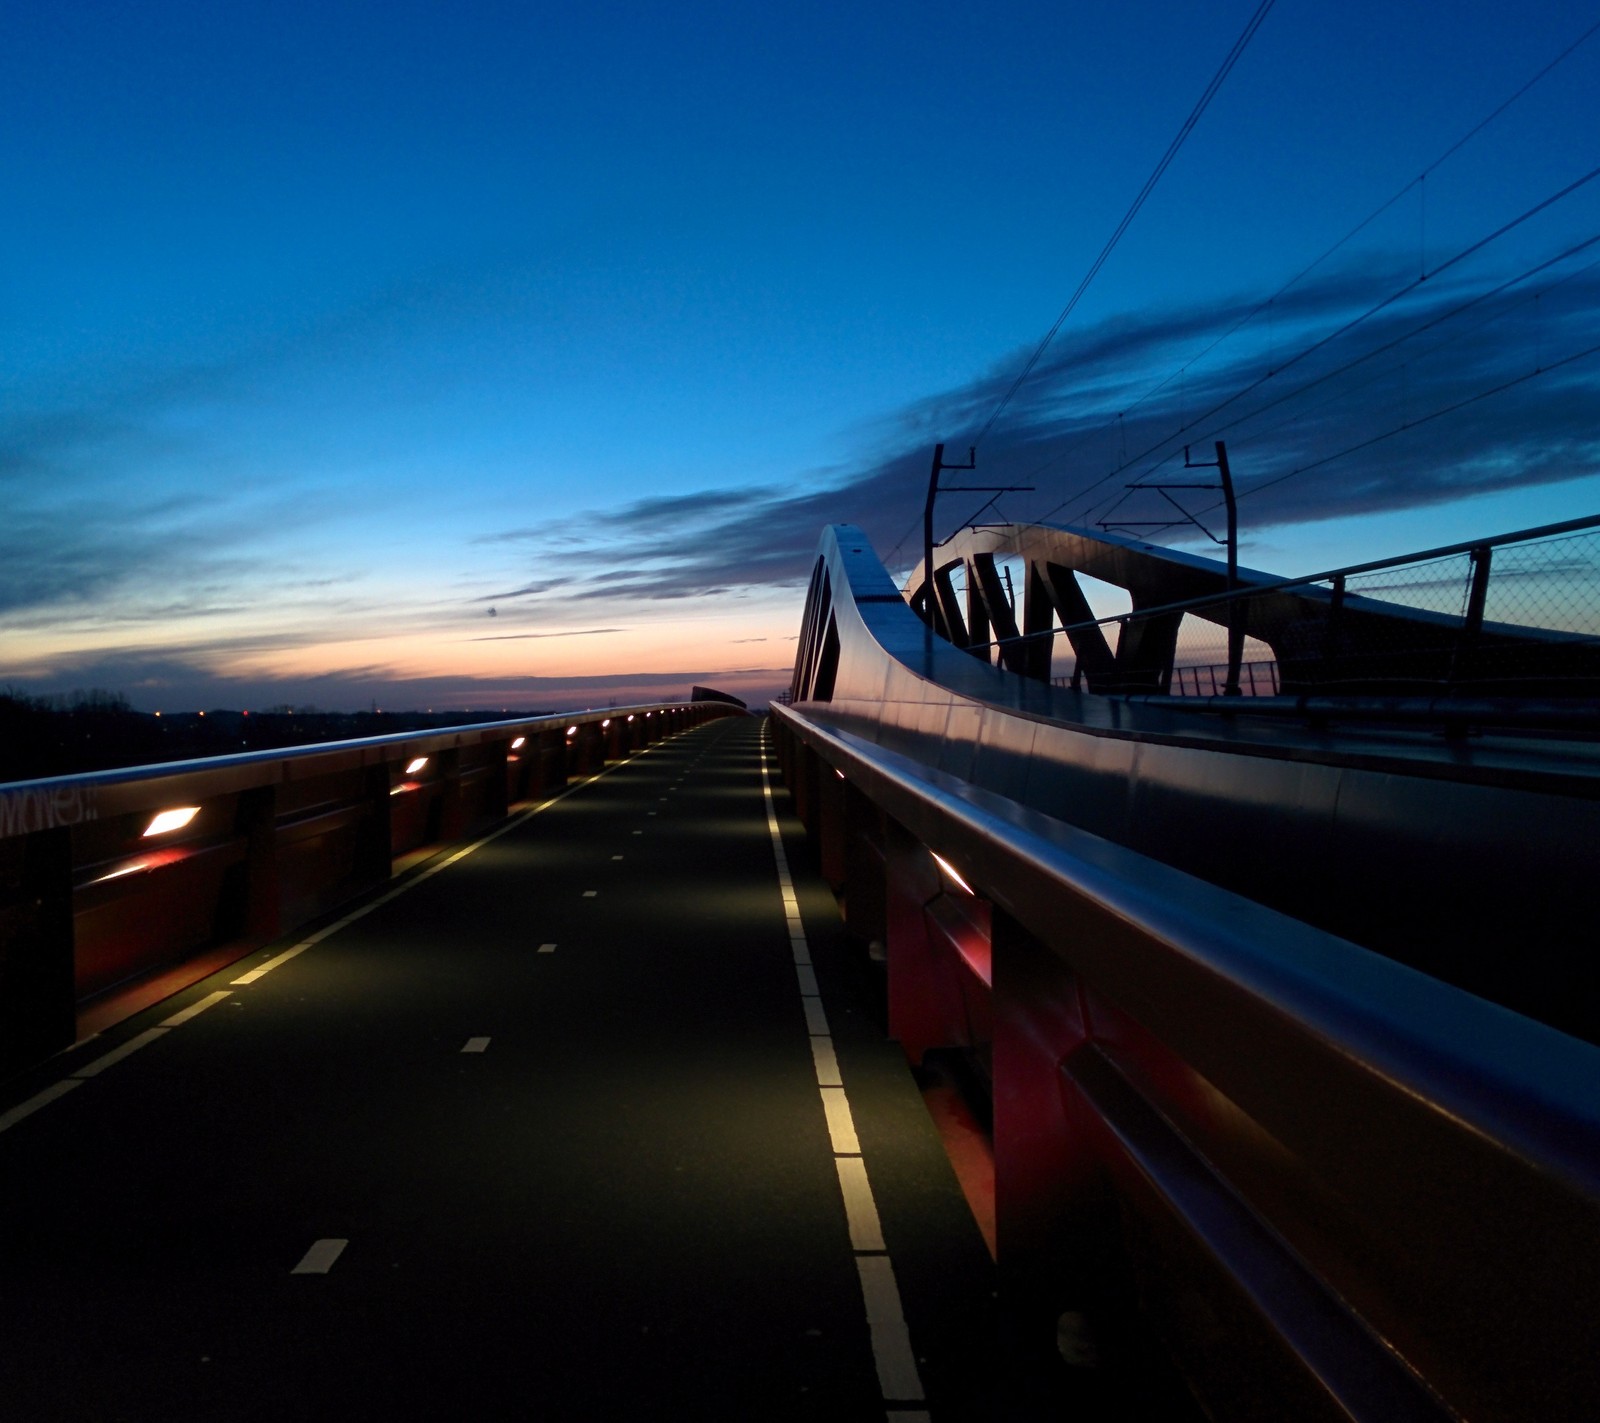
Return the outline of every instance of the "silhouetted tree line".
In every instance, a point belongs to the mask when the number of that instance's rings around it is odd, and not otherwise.
[[[97,688],[55,696],[31,696],[9,688],[0,694],[0,781],[6,782],[303,745],[465,724],[538,713],[465,711],[447,712],[325,712],[310,708],[279,707],[265,712],[218,711],[156,714],[135,711],[122,694]]]

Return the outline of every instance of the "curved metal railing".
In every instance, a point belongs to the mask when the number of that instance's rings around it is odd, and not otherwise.
[[[920,624],[855,529],[825,531],[803,625],[791,706],[772,709],[787,780],[855,934],[886,944],[891,1028],[914,1056],[953,1045],[992,1065],[1000,1279],[1055,1310],[1081,1310],[1135,1291],[1213,1417],[1541,1419],[1600,1417],[1600,1372],[1589,1366],[1600,1282],[1600,1048],[1442,980],[1424,951],[1416,968],[1369,950],[1254,891],[1281,873],[1299,874],[1308,905],[1331,893],[1378,901],[1359,923],[1394,915],[1410,927],[1448,926],[1430,953],[1448,961],[1459,898],[1539,918],[1517,886],[1581,906],[1585,852],[1556,853],[1538,881],[1521,881],[1522,833],[1542,816],[1562,827],[1534,849],[1598,843],[1594,771],[1582,748],[1553,748],[1537,766],[1486,753],[1454,764],[1424,743],[1195,735],[1155,708],[1095,702],[979,663]],[[1572,995],[1575,923],[1544,916],[1538,932],[1566,931],[1557,956],[1519,937],[1479,988],[1565,957]],[[1253,853],[1271,862],[1267,876],[1232,863]]]

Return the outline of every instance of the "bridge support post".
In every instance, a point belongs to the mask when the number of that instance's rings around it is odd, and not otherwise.
[[[843,891],[840,907],[846,927],[861,943],[887,943],[885,829],[884,817],[869,799],[849,781],[842,783],[844,801],[843,866]]]
[[[240,935],[248,940],[265,943],[280,932],[281,917],[277,846],[277,795],[275,785],[244,791],[240,796],[236,812],[236,833],[243,839],[245,853],[237,906],[224,906],[223,913],[236,919]]]
[[[1093,1115],[1064,1074],[1063,1063],[1088,1040],[1082,997],[1072,969],[1002,910],[994,909],[991,930],[994,1024],[993,1069],[996,1236],[1001,1292],[1008,1318],[1024,1329],[1052,1329],[1062,1311],[1098,1312],[1097,1284],[1117,1276],[1115,1208],[1099,1164]],[[1029,1352],[1047,1352],[1054,1340],[1038,1339]]]
[[[74,946],[71,831],[64,826],[36,831],[0,845],[0,922],[5,931],[0,941],[0,1072],[14,1071],[72,1044],[75,1035]]]

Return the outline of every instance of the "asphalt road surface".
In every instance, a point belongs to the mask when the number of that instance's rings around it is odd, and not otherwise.
[[[0,1420],[596,1419],[978,1419],[988,1417],[993,1270],[898,1048],[884,1034],[782,791],[764,796],[759,721],[728,718],[660,743],[462,852],[458,846],[333,918],[332,933],[299,932],[0,1089]]]

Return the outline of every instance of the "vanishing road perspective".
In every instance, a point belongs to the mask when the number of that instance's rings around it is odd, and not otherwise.
[[[759,717],[725,694],[14,784],[0,789],[0,1341],[0,1417],[31,1420],[368,1418],[763,1419],[1579,1420],[1600,1417],[1600,1016],[1591,963],[1594,847],[1600,843],[1600,517],[1288,580],[1066,525],[991,525],[958,533],[901,590],[853,526],[822,532],[788,694]],[[1130,609],[1096,618],[1080,578],[1121,586]]]

